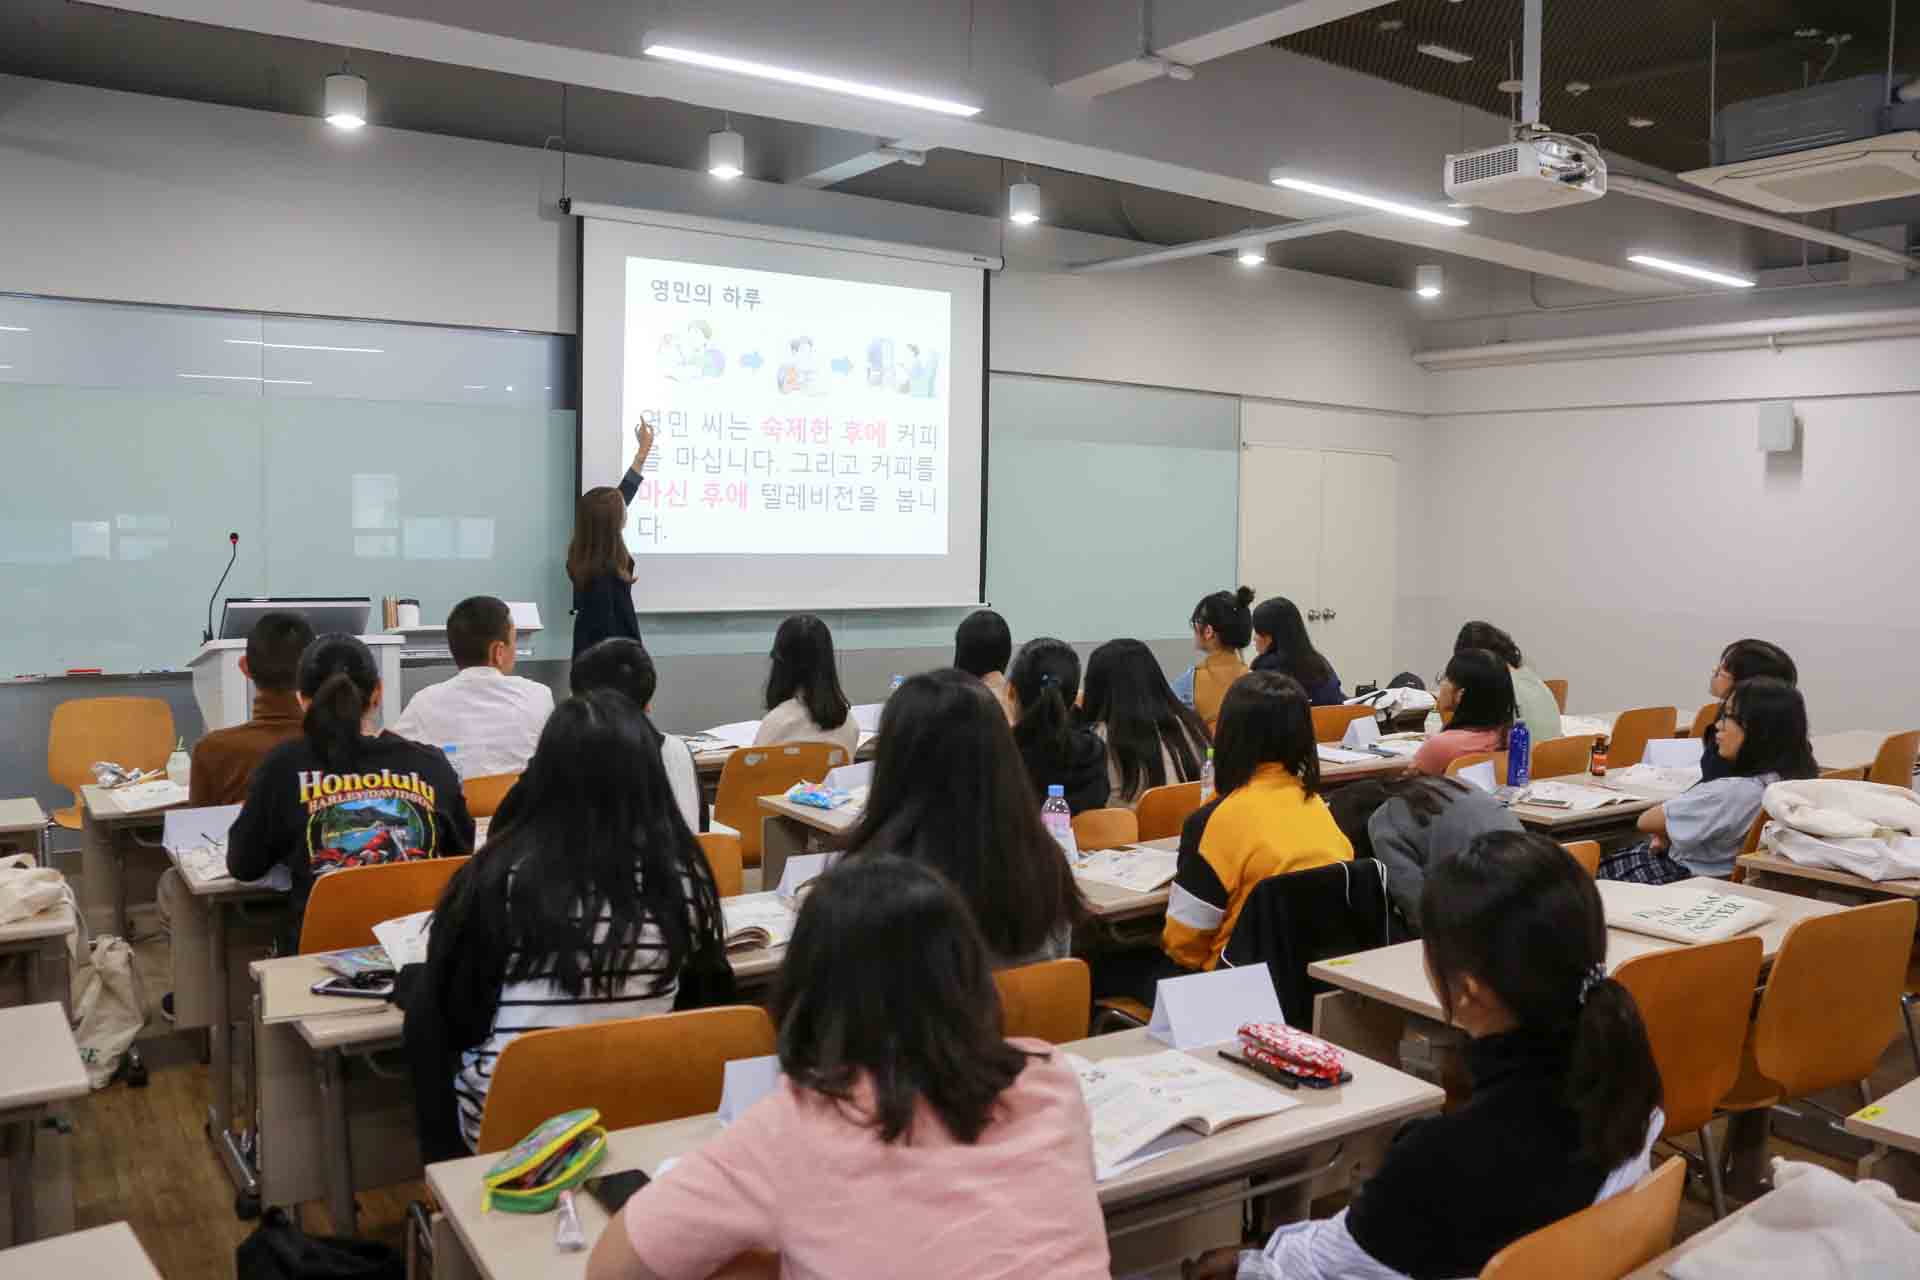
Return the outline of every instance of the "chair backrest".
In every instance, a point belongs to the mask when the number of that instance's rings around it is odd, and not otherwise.
[[[1001,999],[1004,1035],[1036,1038],[1060,1045],[1088,1037],[1092,995],[1089,965],[1083,960],[1066,958],[999,970],[994,975]]]
[[[47,753],[49,779],[71,790],[78,804],[82,787],[96,782],[90,766],[97,761],[108,761],[144,770],[163,768],[177,740],[169,703],[150,697],[115,696],[64,700],[55,707],[50,724]]]
[[[760,797],[785,793],[795,782],[823,780],[828,771],[849,763],[847,750],[833,743],[808,742],[736,749],[723,766],[713,810],[713,820],[738,831],[745,866],[759,866],[761,854],[762,812],[757,804]]]
[[[1142,794],[1136,811],[1139,839],[1145,841],[1160,839],[1180,835],[1187,819],[1201,806],[1201,783],[1195,781],[1190,783],[1170,784],[1149,789]]]
[[[1519,1239],[1494,1256],[1480,1274],[1482,1280],[1532,1280],[1548,1275],[1557,1280],[1620,1280],[1671,1248],[1685,1181],[1686,1162],[1676,1156],[1640,1180],[1633,1188]]]
[[[1568,681],[1564,679],[1546,679],[1541,682],[1553,695],[1556,701],[1558,709],[1563,715],[1566,711],[1568,696]]]
[[[1609,739],[1608,762],[1609,769],[1627,767],[1641,762],[1647,741],[1675,737],[1679,714],[1674,706],[1639,708],[1623,712],[1615,719]]]
[[[507,1149],[556,1113],[584,1107],[598,1108],[609,1131],[714,1112],[720,1103],[726,1061],[772,1055],[776,1045],[775,1027],[765,1010],[744,1006],[720,1007],[529,1032],[516,1037],[497,1058],[482,1117],[477,1149],[482,1155]]]
[[[1590,876],[1597,876],[1601,852],[1600,842],[1593,840],[1563,843],[1561,847],[1582,866]]]
[[[1138,820],[1133,811],[1117,807],[1082,811],[1071,820],[1076,845],[1083,851],[1108,849],[1138,843],[1140,839]]]
[[[466,779],[462,786],[464,798],[470,814],[475,819],[491,819],[508,793],[522,776],[520,772],[488,775]]]
[[[303,920],[299,943],[300,955],[374,945],[373,924],[435,907],[450,878],[470,860],[465,856],[424,859],[342,869],[319,877],[314,883]]]
[[[1530,752],[1530,776],[1534,778],[1551,778],[1587,774],[1590,769],[1593,748],[1597,740],[1595,735],[1579,735],[1554,739],[1532,744]]]
[[[1700,707],[1693,719],[1686,736],[1702,738],[1708,728],[1712,726],[1718,718],[1721,704],[1717,702],[1709,702]]]
[[[744,867],[739,837],[720,833],[703,833],[696,837],[707,859],[715,881],[719,896],[723,898],[736,896],[744,891]]]
[[[1663,1136],[1691,1133],[1707,1124],[1717,1106],[1738,1079],[1764,950],[1759,936],[1751,934],[1721,942],[1650,953],[1622,964],[1613,976],[1633,994],[1646,1029],[1663,1086],[1666,1125]]]
[[[1449,763],[1445,771],[1446,777],[1456,777],[1465,770],[1481,763],[1493,762],[1496,782],[1503,785],[1506,781],[1508,753],[1504,750],[1496,752],[1470,752],[1457,757]]]
[[[1311,710],[1316,740],[1320,743],[1338,743],[1343,739],[1349,725],[1357,720],[1371,717],[1376,713],[1371,706],[1313,706]]]
[[[1868,781],[1910,789],[1913,785],[1916,760],[1920,758],[1920,730],[1889,736],[1883,743],[1868,774]]]
[[[1854,1084],[1868,1077],[1900,1028],[1902,993],[1915,930],[1917,903],[1909,898],[1868,905],[1799,921],[1789,930],[1776,956],[1752,1026],[1754,1065],[1790,1099],[1823,1089]]]
[[[1405,934],[1390,906],[1381,864],[1373,859],[1360,859],[1267,877],[1250,892],[1223,954],[1223,962],[1237,966],[1266,963],[1288,1024],[1303,1029],[1311,1029],[1313,996],[1332,988],[1308,976],[1306,967],[1317,961],[1373,949],[1405,939]]]

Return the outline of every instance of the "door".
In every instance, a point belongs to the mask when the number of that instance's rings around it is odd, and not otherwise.
[[[1323,482],[1323,456],[1321,451],[1262,445],[1242,445],[1240,474],[1239,579],[1256,591],[1256,601],[1285,595],[1305,614],[1318,613],[1320,600]]]
[[[1382,454],[1330,451],[1322,454],[1321,522],[1318,606],[1320,621],[1308,623],[1316,644],[1334,665],[1349,695],[1358,683],[1384,684],[1396,673],[1393,667],[1396,576],[1396,467],[1394,457]]]

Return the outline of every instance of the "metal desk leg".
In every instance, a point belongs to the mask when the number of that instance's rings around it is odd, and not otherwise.
[[[37,1106],[11,1113],[6,1119],[7,1137],[6,1151],[9,1169],[9,1194],[13,1245],[35,1240],[37,1224],[34,1189],[37,1173],[34,1162],[36,1134],[44,1109]]]
[[[318,1052],[316,1058],[321,1093],[324,1153],[326,1168],[327,1201],[334,1234],[346,1236],[356,1234],[349,1121],[345,1084],[343,1054],[329,1050]]]
[[[1741,1200],[1750,1200],[1769,1190],[1771,1173],[1768,1158],[1768,1143],[1771,1113],[1766,1107],[1729,1115],[1726,1139],[1726,1156],[1730,1173],[1725,1182],[1725,1194]]]
[[[110,860],[114,876],[114,924],[117,936],[130,943],[132,939],[128,905],[128,894],[126,876],[126,844],[118,831],[108,830]]]
[[[230,998],[230,960],[227,947],[228,919],[226,904],[218,897],[205,899],[208,915],[209,978],[209,1063],[210,1103],[208,1111],[208,1134],[237,1193],[236,1208],[243,1210],[258,1200],[259,1186],[256,1170],[244,1147],[244,1135],[235,1133],[233,1109],[233,1025]]]

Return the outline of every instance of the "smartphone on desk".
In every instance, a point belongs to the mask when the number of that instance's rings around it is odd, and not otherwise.
[[[593,1177],[585,1181],[584,1188],[606,1211],[610,1216],[618,1216],[626,1201],[650,1181],[649,1175],[639,1169]]]
[[[391,996],[394,990],[395,977],[392,973],[380,972],[367,972],[350,977],[335,976],[313,984],[310,988],[312,994],[378,1000],[385,1000]]]

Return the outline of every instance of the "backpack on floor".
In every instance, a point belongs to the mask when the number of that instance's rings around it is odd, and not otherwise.
[[[267,1209],[257,1229],[236,1248],[237,1280],[406,1280],[403,1257],[393,1248],[375,1241],[332,1237],[313,1237],[303,1232],[282,1208]]]

